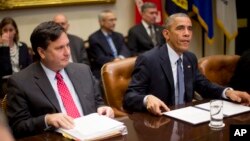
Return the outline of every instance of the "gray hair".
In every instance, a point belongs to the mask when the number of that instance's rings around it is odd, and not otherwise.
[[[176,13],[171,15],[166,19],[166,21],[164,27],[167,29],[169,29],[173,22],[176,17],[188,17],[189,19],[189,16],[187,14],[183,13]]]
[[[141,7],[141,12],[143,13],[146,9],[151,8],[157,8],[155,4],[151,2],[145,2]]]
[[[107,13],[114,13],[110,10],[106,10],[102,11],[100,14],[99,12],[98,19],[100,23],[104,18]]]

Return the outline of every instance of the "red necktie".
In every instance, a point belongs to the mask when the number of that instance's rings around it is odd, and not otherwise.
[[[57,84],[58,90],[62,100],[64,106],[68,115],[74,118],[80,117],[79,111],[78,110],[68,89],[64,81],[63,80],[62,76],[58,71],[56,74]]]

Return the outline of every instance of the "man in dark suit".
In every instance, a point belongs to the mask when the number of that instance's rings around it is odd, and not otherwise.
[[[114,31],[114,30],[116,23],[117,18],[113,12],[109,10],[105,10],[100,13],[98,17],[99,19],[100,29],[95,32],[89,36],[89,44],[90,46],[88,50],[88,54],[91,61],[91,65],[93,73],[99,80],[100,78],[100,72],[101,68],[105,63],[118,60],[123,59],[130,56],[130,52],[125,44],[124,38],[122,34]]]
[[[245,92],[235,91],[230,88],[226,88],[212,83],[200,73],[197,67],[197,59],[195,55],[188,51],[192,36],[192,24],[190,19],[185,13],[178,13],[171,16],[167,19],[165,28],[163,34],[166,40],[167,44],[160,47],[157,47],[139,56],[136,61],[135,68],[132,74],[132,79],[124,98],[123,104],[124,108],[130,111],[148,111],[156,115],[162,115],[162,113],[170,110],[167,105],[174,105],[192,101],[195,90],[205,98],[225,98],[248,105],[250,105],[250,95]],[[176,64],[180,61],[180,64]]]
[[[71,50],[71,55],[70,60],[71,62],[82,63],[89,65],[89,62],[86,50],[85,48],[83,39],[80,38],[80,37],[67,33],[69,39],[70,43],[69,45]],[[67,17],[63,14],[58,14],[54,16],[53,21],[59,24],[64,28],[66,32],[68,31],[70,25],[69,25]]]
[[[128,42],[127,44],[133,55],[137,55],[142,53],[156,46],[160,46],[164,44],[165,42],[165,40],[162,34],[163,27],[159,25],[156,24],[157,13],[157,8],[155,4],[150,2],[145,2],[142,6],[141,8],[141,12],[142,20],[140,24],[134,26],[129,30],[128,35]]]
[[[36,134],[48,129],[59,128],[64,128],[68,129],[73,128],[73,118],[86,115],[95,112],[110,117],[114,116],[113,110],[109,107],[104,105],[103,99],[100,94],[100,90],[96,83],[88,66],[84,64],[76,63],[69,63],[70,53],[69,40],[67,35],[63,28],[57,23],[51,21],[42,23],[36,27],[32,33],[30,38],[33,49],[38,60],[22,71],[11,76],[9,81],[8,88],[9,92],[7,98],[7,114],[9,122],[14,134],[16,137],[32,135]]]

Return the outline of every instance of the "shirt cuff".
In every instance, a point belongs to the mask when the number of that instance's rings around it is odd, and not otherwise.
[[[122,59],[126,59],[125,58],[123,55],[119,55],[118,58]]]
[[[46,120],[47,116],[47,113],[44,118],[44,120],[46,128],[45,127],[44,131],[50,130],[52,127],[53,126],[49,126],[46,121],[48,120]]]
[[[224,89],[222,95],[222,96],[224,99],[228,99],[228,98],[225,93],[226,93],[227,90],[233,90],[233,88],[229,87],[228,87]]]
[[[143,103],[146,108],[146,102],[149,95],[146,95],[143,100]]]

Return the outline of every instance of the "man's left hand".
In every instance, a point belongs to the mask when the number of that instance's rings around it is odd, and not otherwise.
[[[240,103],[244,105],[250,106],[250,94],[249,94],[246,92],[239,91],[233,90],[227,90],[225,94],[230,100]]]

